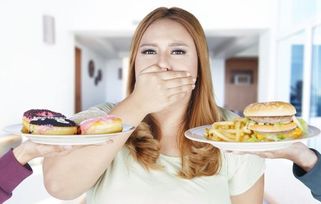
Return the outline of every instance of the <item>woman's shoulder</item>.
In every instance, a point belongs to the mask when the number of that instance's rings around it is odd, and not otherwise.
[[[250,154],[244,154],[230,153],[222,152],[222,167],[228,172],[226,172],[229,178],[233,177],[236,173],[245,175],[250,172],[253,171],[261,172],[264,171],[265,167],[265,159],[262,158],[258,156]]]
[[[83,121],[87,119],[92,118],[103,116],[104,116],[109,113],[116,104],[112,103],[103,103],[95,106],[91,107],[88,109],[75,114],[70,119],[74,121],[78,124]]]
[[[222,153],[222,164],[220,174],[226,176],[227,180],[228,180],[229,184],[230,195],[238,195],[246,191],[264,174],[265,168],[265,160],[255,155],[245,154],[239,155],[241,154],[229,153]]]
[[[229,110],[222,107],[218,107],[219,110],[223,120],[225,121],[232,120],[236,118],[240,117],[240,116],[233,112]]]
[[[115,103],[105,102],[107,103],[103,103],[96,105],[95,106],[90,108],[91,109],[98,109],[107,113],[111,111],[116,105]]]

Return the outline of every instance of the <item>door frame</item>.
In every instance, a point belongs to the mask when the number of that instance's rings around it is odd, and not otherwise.
[[[74,97],[75,101],[75,113],[77,113],[81,111],[82,109],[82,99],[81,82],[81,62],[82,52],[80,48],[76,47],[75,48],[75,99]]]

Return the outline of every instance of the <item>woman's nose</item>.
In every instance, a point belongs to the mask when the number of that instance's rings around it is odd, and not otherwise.
[[[157,64],[160,68],[168,70],[171,70],[172,69],[169,62],[168,56],[165,55],[167,54],[163,54],[159,55],[159,56]]]

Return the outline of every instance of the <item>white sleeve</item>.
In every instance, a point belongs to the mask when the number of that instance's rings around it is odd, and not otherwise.
[[[77,113],[69,119],[70,119],[76,122],[76,124],[78,124],[83,121],[90,118],[93,118],[107,115],[115,105],[110,103],[106,103],[104,104],[100,104],[96,106],[92,107],[87,110]]]
[[[255,155],[243,155],[229,154],[228,170],[229,184],[230,195],[233,196],[241,194],[245,192],[251,188],[256,182],[264,173],[265,169],[265,160]]]

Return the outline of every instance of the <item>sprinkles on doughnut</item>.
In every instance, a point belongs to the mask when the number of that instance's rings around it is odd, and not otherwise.
[[[122,119],[113,115],[105,115],[107,116],[103,116],[89,119],[85,120],[80,123],[80,130],[81,134],[105,134],[112,133],[121,132],[123,128],[122,123]]]
[[[73,121],[66,119],[66,118],[63,114],[45,109],[33,109],[26,111],[23,115],[23,126],[22,131],[23,133],[40,134],[56,135],[77,134],[77,126]]]

